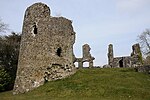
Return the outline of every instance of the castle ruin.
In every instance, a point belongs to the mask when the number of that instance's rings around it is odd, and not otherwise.
[[[118,67],[135,67],[143,65],[142,64],[142,63],[141,59],[142,61],[141,57],[142,57],[139,44],[134,44],[132,47],[132,51],[131,56],[119,57],[114,57],[113,49],[113,45],[111,44],[109,44],[108,49],[108,65],[113,68]]]
[[[93,61],[95,58],[91,56],[90,50],[91,50],[90,46],[88,44],[84,44],[82,47],[83,52],[81,53],[83,53],[83,57],[81,58],[76,58],[76,62],[78,62],[78,66],[79,68],[83,68],[83,63],[85,62],[89,62],[89,68],[92,68],[93,66]]]
[[[21,42],[19,58],[16,79],[14,87],[14,94],[23,93],[31,90],[42,85],[47,81],[49,81],[63,78],[68,76],[74,73],[75,71],[75,64],[74,66],[75,57],[73,51],[73,45],[75,42],[75,33],[72,26],[72,22],[69,20],[65,18],[61,17],[54,17],[50,16],[50,11],[49,7],[45,4],[41,3],[36,3],[29,7],[28,7],[25,13],[23,25]]]
[[[29,91],[44,84],[45,82],[64,78],[73,74],[77,71],[76,70],[74,63],[77,62],[79,68],[83,68],[83,64],[84,62],[88,62],[89,64],[89,68],[93,68],[93,61],[95,58],[91,55],[90,50],[91,50],[90,45],[86,44],[82,46],[83,54],[82,58],[77,58],[74,56],[73,49],[73,45],[75,42],[75,33],[72,26],[72,22],[69,20],[63,17],[54,17],[50,16],[50,11],[49,7],[45,4],[41,3],[36,3],[27,8],[25,12],[24,20],[23,25],[21,42],[20,49],[18,65],[17,73],[14,87],[14,91],[13,94],[24,93]],[[113,49],[113,45],[111,43],[108,48],[108,64],[111,68],[120,67],[134,67],[139,66],[142,64],[141,57],[142,57],[139,44],[136,44],[132,46],[132,51],[131,56],[121,57],[114,57]]]

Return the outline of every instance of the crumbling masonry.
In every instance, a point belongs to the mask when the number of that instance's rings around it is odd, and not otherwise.
[[[83,63],[85,62],[89,62],[89,68],[92,68],[93,66],[93,61],[95,58],[91,56],[90,51],[91,49],[89,45],[87,44],[86,44],[82,46],[83,53],[83,57],[81,58],[76,58],[76,62],[78,62],[78,66],[79,68],[83,68]]]
[[[50,16],[50,10],[48,6],[42,3],[36,3],[29,7],[28,7],[25,13],[23,25],[21,42],[20,49],[18,65],[17,73],[14,88],[14,94],[23,93],[24,93],[31,90],[44,84],[45,82],[64,78],[71,75],[75,73],[76,69],[74,63],[74,62],[78,62],[78,66],[79,68],[83,68],[83,63],[85,62],[89,62],[89,68],[93,68],[93,61],[95,58],[91,56],[90,49],[91,51],[90,45],[86,44],[82,46],[83,53],[83,57],[81,58],[75,58],[73,51],[73,45],[75,42],[75,33],[72,26],[72,22],[69,20],[63,17],[54,17]],[[108,65],[104,66],[106,67],[133,67],[140,66],[142,63],[142,57],[139,44],[136,44],[132,46],[132,51],[131,56],[123,57],[114,57],[113,50],[113,46],[114,45],[110,44],[108,50]]]
[[[116,67],[135,67],[143,65],[142,64],[142,57],[139,44],[136,44],[132,46],[132,51],[131,56],[121,57],[114,57],[113,50],[113,46],[111,43],[108,48],[108,65],[111,65],[109,66],[113,68]]]
[[[63,78],[72,74],[75,72],[75,68],[74,63],[75,59],[73,51],[73,45],[75,41],[75,33],[72,26],[72,22],[69,20],[65,18],[61,17],[54,17],[50,16],[50,10],[48,6],[42,3],[36,3],[29,7],[28,7],[25,13],[22,32],[22,36],[20,50],[18,66],[16,79],[14,87],[14,94],[23,93],[31,90],[39,86],[44,84],[47,81],[49,81]]]

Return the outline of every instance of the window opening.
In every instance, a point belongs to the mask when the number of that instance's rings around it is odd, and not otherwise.
[[[34,34],[37,34],[37,28],[36,24],[33,26],[34,30],[33,29]]]
[[[84,62],[83,65],[83,67],[89,67],[89,62]]]
[[[79,67],[78,64],[80,62],[76,62],[74,63],[75,67],[79,68],[77,67]]]
[[[57,52],[57,54],[60,58],[61,56],[62,51],[61,48],[58,48],[56,54]]]

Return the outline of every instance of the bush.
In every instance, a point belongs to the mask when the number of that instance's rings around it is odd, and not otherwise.
[[[6,80],[8,81],[2,81],[7,83],[3,83],[3,85],[0,86],[2,89],[2,87],[5,88],[1,90],[12,90],[14,85],[16,74],[18,61],[19,51],[20,45],[21,35],[17,34],[13,32],[12,34],[8,36],[4,36],[0,37],[0,65],[2,69],[1,70],[0,74],[1,74],[0,78],[4,77],[3,76],[3,75],[10,76],[10,81]],[[7,85],[7,86],[6,88],[4,84],[8,84]],[[1,80],[0,83],[1,85]]]
[[[6,72],[7,71],[3,69],[5,68],[0,67],[0,92],[5,91],[9,86],[10,81],[11,83],[11,78],[10,75]]]

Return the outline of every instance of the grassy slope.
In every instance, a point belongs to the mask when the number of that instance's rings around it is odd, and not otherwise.
[[[82,69],[77,71],[77,73],[72,76],[65,79],[55,81],[46,83],[46,84],[32,91],[25,94],[21,94],[13,96],[12,91],[1,93],[0,94],[0,100],[50,100],[80,100],[108,100],[150,100],[150,75],[147,74],[134,72],[134,70],[132,69],[124,69],[120,68],[108,69],[110,68],[102,69],[96,68],[94,69]]]

